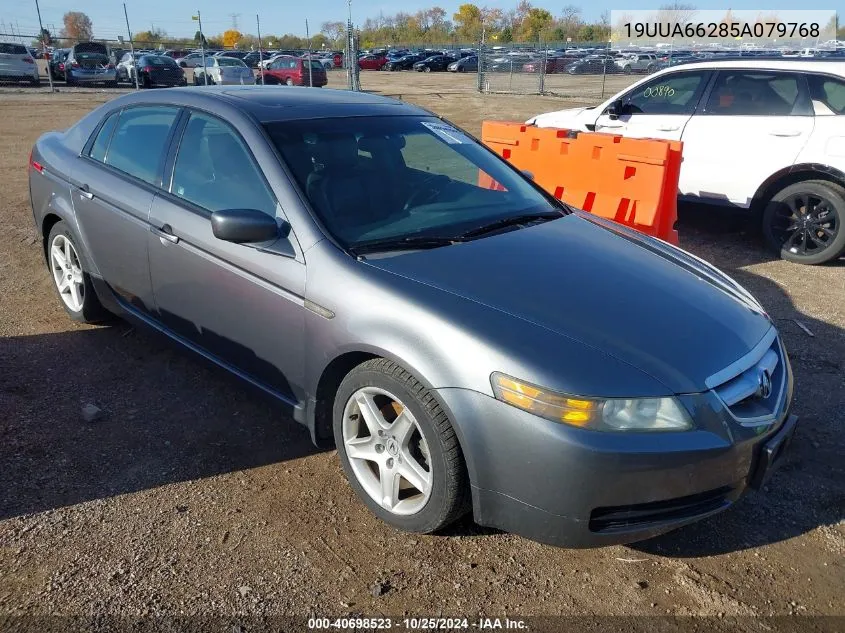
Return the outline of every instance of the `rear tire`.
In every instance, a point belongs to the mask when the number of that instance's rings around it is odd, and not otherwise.
[[[778,191],[767,203],[763,213],[762,230],[767,245],[783,259],[800,264],[815,265],[836,259],[845,253],[845,188],[831,182],[818,180],[808,180],[792,184]]]
[[[431,68],[427,66],[426,65],[423,69],[423,73],[424,72],[428,73],[431,72]]]
[[[82,249],[79,241],[66,222],[60,220],[52,228],[47,240],[47,261],[54,288],[64,309],[73,320],[82,323],[97,323],[109,320],[114,317],[101,304],[96,294],[90,275],[85,271],[88,267],[86,254]],[[60,284],[67,284],[65,288],[60,288]],[[60,253],[53,253],[56,248]]]
[[[343,468],[352,488],[375,515],[396,528],[410,532],[429,533],[439,530],[461,517],[469,508],[469,486],[463,455],[454,430],[447,416],[431,393],[404,368],[384,358],[376,358],[359,365],[344,378],[336,394],[333,415],[334,436]],[[389,497],[382,497],[385,481],[392,484]],[[393,425],[404,413],[404,432]],[[361,398],[375,406],[366,408],[360,407]],[[378,435],[370,431],[371,425],[380,429]],[[419,483],[405,479],[406,472]],[[356,452],[351,460],[348,452],[352,449]]]

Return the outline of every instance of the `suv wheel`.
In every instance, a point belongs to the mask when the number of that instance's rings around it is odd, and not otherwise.
[[[767,204],[763,216],[763,233],[767,244],[785,260],[808,265],[820,264],[836,258],[845,253],[845,230],[842,225],[845,215],[845,189],[838,185],[826,181],[808,180],[789,185],[775,194]]]
[[[366,362],[352,370],[341,383],[336,396],[333,413],[334,437],[346,476],[359,498],[382,520],[402,530],[425,533],[437,531],[463,515],[469,507],[468,481],[463,457],[454,429],[432,394],[402,367],[386,359],[378,358]]]

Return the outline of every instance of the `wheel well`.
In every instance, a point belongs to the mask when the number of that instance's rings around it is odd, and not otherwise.
[[[825,181],[845,187],[845,180],[834,175],[824,171],[807,169],[796,172],[788,173],[762,185],[755,195],[752,202],[752,210],[762,213],[767,203],[777,192],[786,187],[799,182],[811,180],[818,180]]]
[[[334,397],[341,383],[348,373],[357,366],[369,360],[377,357],[377,355],[363,352],[349,352],[334,359],[325,368],[319,380],[316,391],[314,417],[314,436],[320,443],[333,444],[332,419],[332,412],[334,404]]]
[[[47,257],[48,240],[50,233],[54,225],[63,219],[57,215],[49,212],[44,218],[42,222],[42,241],[43,251],[46,261]]]

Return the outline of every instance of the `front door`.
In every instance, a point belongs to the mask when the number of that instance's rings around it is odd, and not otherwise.
[[[612,115],[605,109],[598,117],[595,124],[595,131],[613,133],[635,138],[654,138],[670,140],[680,140],[684,129],[692,116],[710,77],[710,72],[705,70],[683,71],[662,75],[637,86],[616,101],[617,115]]]
[[[262,173],[242,138],[229,124],[208,114],[193,112],[181,137],[168,192],[155,196],[150,215],[151,231],[149,239],[150,272],[160,321],[173,332],[279,394],[293,405],[304,398],[303,383],[305,265],[293,235],[260,247],[218,240],[213,234],[210,218],[213,211],[240,208],[256,209],[281,219],[281,211]]]

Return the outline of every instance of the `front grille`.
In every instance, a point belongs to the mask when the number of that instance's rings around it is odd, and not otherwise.
[[[788,371],[786,357],[779,339],[775,335],[768,344],[754,350],[750,356],[743,359],[742,371],[713,387],[714,391],[737,421],[744,426],[756,426],[769,424],[781,414],[785,405],[788,377]]]
[[[640,504],[597,508],[590,514],[589,529],[594,532],[616,531],[633,528],[646,528],[653,525],[698,517],[726,508],[731,504],[728,495],[734,490],[730,487],[724,487],[710,491],[669,500]]]

